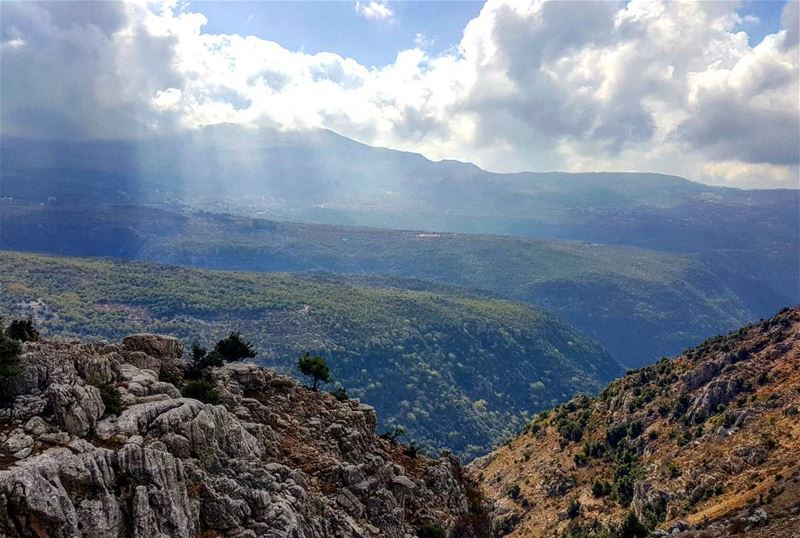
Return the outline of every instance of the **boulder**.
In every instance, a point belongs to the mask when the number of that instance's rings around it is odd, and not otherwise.
[[[55,384],[48,389],[48,397],[53,409],[56,420],[61,428],[73,435],[83,437],[94,431],[97,422],[103,415],[105,408],[99,390],[95,387],[89,385],[85,386]]]
[[[184,347],[182,343],[176,338],[169,336],[142,333],[127,336],[123,339],[122,344],[124,350],[130,352],[141,352],[156,359],[162,360],[173,360],[178,359],[182,356]]]

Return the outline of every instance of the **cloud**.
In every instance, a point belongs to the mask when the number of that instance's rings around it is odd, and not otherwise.
[[[390,7],[385,3],[372,0],[373,1],[365,2],[357,1],[355,4],[355,11],[369,20],[387,20],[392,18],[394,14]]]
[[[466,27],[458,47],[437,55],[428,54],[421,45],[399,52],[393,63],[374,69],[332,52],[309,54],[251,36],[211,34],[204,32],[205,18],[183,6],[103,4],[106,14],[79,9],[50,13],[50,5],[2,3],[2,129],[4,133],[109,137],[197,127],[224,122],[252,126],[275,126],[288,129],[328,128],[366,143],[420,152],[431,158],[452,158],[474,162],[492,170],[650,170],[736,185],[787,186],[797,182],[800,123],[797,2],[786,3],[782,28],[750,47],[734,3],[646,1],[588,3],[490,0]],[[356,5],[365,16],[372,3]]]

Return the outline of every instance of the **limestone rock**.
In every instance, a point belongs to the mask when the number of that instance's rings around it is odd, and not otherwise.
[[[99,390],[92,386],[64,385],[58,384],[49,386],[48,395],[54,410],[55,417],[61,428],[73,435],[80,436],[85,436],[94,431],[95,426],[105,409]]]
[[[160,360],[171,360],[178,359],[182,356],[183,350],[183,344],[177,339],[173,337],[145,333],[127,336],[123,339],[122,344],[124,350],[131,352],[140,352]]]
[[[185,537],[206,536],[286,538],[367,537],[407,538],[415,535],[418,521],[435,522],[446,529],[469,510],[458,464],[446,458],[436,461],[418,455],[411,463],[401,448],[375,436],[375,410],[354,401],[339,402],[328,394],[305,389],[292,380],[251,364],[232,364],[212,371],[210,377],[224,405],[212,405],[183,397],[175,386],[158,380],[157,369],[183,352],[178,340],[146,334],[126,338],[122,345],[88,345],[77,342],[40,342],[26,350],[26,377],[18,386],[27,416],[23,425],[0,438],[0,461],[19,460],[8,468],[0,467],[0,537],[17,538],[33,536],[76,537]],[[106,415],[99,390],[87,382],[109,382],[128,406],[118,416]]]

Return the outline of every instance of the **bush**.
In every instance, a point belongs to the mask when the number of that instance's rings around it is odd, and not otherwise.
[[[413,440],[408,446],[404,448],[403,452],[408,458],[414,459],[418,456],[419,450],[419,445]]]
[[[118,416],[125,408],[125,407],[121,400],[119,392],[114,384],[108,383],[100,383],[96,384],[93,384],[98,390],[107,412]]]
[[[581,510],[581,503],[577,498],[573,498],[570,502],[567,508],[567,515],[569,519],[573,519],[577,518],[580,514]]]
[[[219,394],[210,381],[203,379],[195,380],[186,383],[181,392],[183,397],[196,399],[204,403],[215,405],[220,404]]]
[[[650,534],[647,528],[643,525],[641,523],[633,512],[629,512],[626,518],[617,530],[616,536],[619,538],[647,538]]]
[[[39,331],[34,327],[31,319],[13,319],[5,332],[9,338],[23,342],[39,340]]]
[[[676,464],[671,462],[668,466],[668,476],[670,479],[674,479],[680,476],[680,471]]]
[[[387,431],[380,435],[380,437],[393,443],[396,443],[398,439],[406,433],[405,429],[401,426],[397,426],[392,429]]]
[[[22,350],[22,343],[18,340],[9,338],[0,324],[0,386],[17,375],[22,371],[20,357]],[[4,399],[5,391],[0,390],[0,399]]]
[[[197,343],[193,343],[191,349],[191,362],[187,374],[188,379],[199,379],[203,377],[210,368],[223,366],[224,362],[222,355],[216,350],[209,352],[202,346]]]
[[[342,387],[339,387],[330,392],[338,401],[346,401],[350,398],[346,390]]]
[[[610,494],[612,487],[610,483],[606,481],[597,480],[593,483],[592,490],[592,494],[595,498],[599,498],[604,497]]]
[[[628,432],[626,424],[617,424],[612,426],[607,430],[606,435],[606,440],[609,446],[616,448],[622,440],[626,437]]]
[[[312,378],[312,389],[317,391],[319,382],[321,381],[326,383],[330,381],[330,372],[327,363],[324,358],[317,356],[312,356],[307,352],[299,357],[298,362],[298,367],[301,373]]]
[[[426,523],[420,527],[417,531],[417,538],[446,538],[446,534],[444,529],[440,526],[436,524],[430,523]]]
[[[246,358],[253,358],[257,355],[253,346],[242,338],[240,332],[231,332],[229,336],[217,342],[214,351],[220,355],[223,361],[228,362],[240,361]]]

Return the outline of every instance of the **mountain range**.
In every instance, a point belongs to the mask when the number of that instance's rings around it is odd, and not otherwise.
[[[623,364],[638,367],[800,300],[798,190],[743,190],[709,186],[672,176],[636,173],[569,174],[561,173],[494,174],[467,163],[430,161],[419,155],[366,146],[327,131],[282,132],[218,126],[168,138],[143,141],[61,142],[5,138],[1,139],[0,244],[2,248],[81,256],[100,255],[220,269],[256,271],[318,271],[422,279],[534,304],[553,313],[602,344]]]

